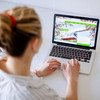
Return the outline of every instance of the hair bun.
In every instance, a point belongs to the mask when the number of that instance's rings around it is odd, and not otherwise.
[[[11,28],[12,22],[9,16],[5,14],[0,14],[0,46],[4,48],[6,48],[4,47],[8,45],[7,41],[8,42],[9,39],[10,41],[12,29]]]

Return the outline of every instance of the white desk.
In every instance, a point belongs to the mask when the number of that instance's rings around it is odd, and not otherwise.
[[[100,54],[99,52],[100,48],[99,44],[100,42],[100,38],[98,38],[98,42],[96,54],[92,69],[90,75],[85,75],[81,74],[79,75],[78,86],[78,94],[79,100],[100,100]],[[43,43],[39,52],[35,57],[32,63],[32,67],[30,68],[34,69],[36,66],[37,68],[42,64],[43,60],[44,60],[49,48],[52,41],[53,26],[53,22],[54,14],[57,13],[62,13],[64,12],[50,10],[41,8],[36,8],[36,10],[40,17],[42,24],[43,30],[42,35],[43,33]],[[59,70],[57,70],[57,71],[50,75],[51,76],[44,77],[43,81],[56,91],[60,96],[64,97],[65,95],[66,87],[67,83],[64,77],[63,76],[62,72]],[[71,14],[69,13],[63,13],[66,14]],[[100,37],[100,35],[97,36]]]
[[[99,39],[98,37],[98,42],[96,54],[92,69],[91,74],[89,75],[85,75],[81,74],[79,75],[78,86],[78,96],[79,100],[100,100],[100,52],[99,54],[100,46],[99,47],[100,39],[100,35],[98,35]],[[44,60],[49,48],[52,41],[53,25],[53,21],[54,15],[55,13],[72,14],[70,13],[66,13],[59,11],[55,11],[47,9],[39,8],[35,8],[40,17],[43,29],[42,36],[43,34],[43,43],[40,50],[33,60],[32,63],[31,70],[32,70],[39,67],[43,62],[43,60]],[[44,77],[43,81],[56,91],[61,97],[64,97],[65,96],[65,92],[67,83],[64,77],[63,76],[62,72],[59,70],[57,70],[57,71],[50,75],[51,76]],[[3,2],[5,3],[1,2],[0,3],[0,11],[2,11],[6,9],[11,8],[15,6],[20,5],[18,4]]]

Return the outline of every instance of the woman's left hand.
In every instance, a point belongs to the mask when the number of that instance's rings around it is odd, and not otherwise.
[[[59,66],[61,66],[61,63],[55,59],[50,59],[46,61],[39,69],[34,71],[34,72],[38,77],[45,76],[46,76],[54,72],[57,68],[51,68],[56,65]]]

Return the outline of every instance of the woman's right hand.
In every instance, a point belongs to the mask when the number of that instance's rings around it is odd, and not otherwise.
[[[67,62],[67,66],[63,65],[62,66],[64,75],[68,82],[69,81],[74,81],[72,80],[77,81],[79,73],[80,68],[80,64],[79,64],[78,60],[74,59],[72,59],[72,64],[70,64],[67,60],[66,64]]]

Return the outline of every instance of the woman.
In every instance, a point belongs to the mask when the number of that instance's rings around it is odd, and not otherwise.
[[[0,100],[77,100],[77,82],[79,71],[80,66],[77,60],[76,59],[72,59],[72,63],[71,65],[68,61],[67,64],[67,66],[63,65],[62,67],[63,71],[65,77],[68,82],[66,96],[64,99],[60,97],[51,89],[40,80],[37,78],[39,77],[48,75],[54,72],[58,68],[52,68],[52,66],[56,65],[60,66],[61,64],[60,62],[54,59],[50,59],[45,62],[45,64],[40,67],[40,69],[33,71],[33,73],[30,72],[30,66],[32,59],[34,56],[38,51],[42,42],[41,29],[41,25],[38,16],[35,11],[31,8],[25,7],[17,7],[6,11],[1,14],[0,15],[0,47],[2,47],[5,51],[7,54],[7,59],[3,58],[0,62]]]

